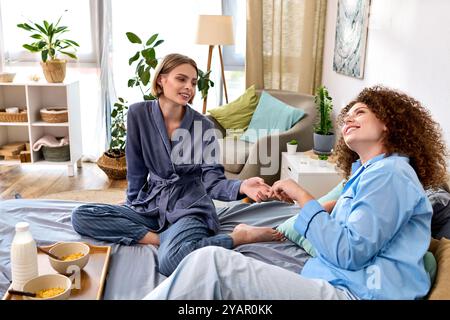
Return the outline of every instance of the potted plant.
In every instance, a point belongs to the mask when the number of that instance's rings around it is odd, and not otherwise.
[[[127,174],[126,167],[125,147],[126,139],[126,115],[128,108],[127,102],[123,98],[119,98],[119,101],[114,104],[114,107],[111,113],[111,139],[108,150],[97,160],[97,164],[106,174],[111,179],[119,180],[121,179],[125,179]]]
[[[287,143],[287,153],[290,155],[296,154],[298,143],[299,142],[295,139],[293,139]]]
[[[319,154],[318,157],[319,162],[319,166],[324,167],[328,166],[327,165],[328,159],[329,156],[325,154]]]
[[[58,54],[65,55],[73,59],[77,59],[76,53],[76,49],[80,45],[73,40],[63,39],[60,38],[61,35],[69,31],[68,27],[59,25],[62,17],[60,17],[56,23],[50,23],[45,20],[40,24],[32,22],[19,24],[16,26],[32,33],[31,38],[35,39],[36,41],[30,44],[24,44],[23,47],[28,50],[34,53],[41,52],[41,64],[46,80],[51,83],[60,83],[64,81],[66,73],[66,60],[60,59],[58,58]]]
[[[333,126],[331,118],[332,110],[333,108],[332,99],[329,95],[327,88],[321,85],[316,91],[315,102],[317,108],[318,116],[317,122],[314,128],[314,149],[313,151],[317,154],[322,154],[329,155],[334,147],[335,137],[333,130]]]

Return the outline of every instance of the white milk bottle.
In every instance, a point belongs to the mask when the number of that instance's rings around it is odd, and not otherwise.
[[[38,276],[37,247],[35,242],[29,229],[29,224],[25,222],[18,222],[15,227],[16,232],[11,245],[11,262],[12,284],[13,289],[18,290],[23,290],[23,285],[29,280]]]

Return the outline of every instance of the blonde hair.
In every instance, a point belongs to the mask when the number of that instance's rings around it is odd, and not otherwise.
[[[160,75],[168,74],[174,69],[179,66],[183,64],[188,64],[192,66],[195,70],[198,76],[198,70],[196,62],[192,59],[184,55],[173,53],[165,56],[163,60],[159,64],[156,69],[151,86],[151,93],[154,97],[158,97],[163,94],[163,89],[158,83],[158,79]],[[193,103],[194,96],[190,99],[189,103]]]

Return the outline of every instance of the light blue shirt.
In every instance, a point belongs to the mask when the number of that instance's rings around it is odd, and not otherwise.
[[[308,239],[315,248],[318,256],[308,260],[302,271],[302,276],[327,280],[334,286],[343,286],[360,299],[415,299],[424,297],[430,289],[430,279],[424,267],[423,258],[428,249],[431,237],[431,226],[432,207],[414,170],[409,164],[409,158],[393,154],[388,157],[381,155],[373,158],[362,165],[360,160],[353,165],[353,172],[331,214],[328,214],[318,202],[314,200],[307,202],[299,214],[294,226],[297,231]]]

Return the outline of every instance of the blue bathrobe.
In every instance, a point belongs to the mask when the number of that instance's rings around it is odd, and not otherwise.
[[[208,119],[187,106],[180,126],[169,139],[161,110],[157,101],[148,101],[130,105],[127,122],[127,143],[126,148],[128,181],[127,200],[126,205],[90,204],[78,206],[72,213],[72,223],[74,230],[82,235],[105,241],[129,245],[138,243],[151,231],[159,233],[158,264],[160,273],[169,276],[186,255],[197,249],[207,246],[219,246],[229,249],[233,248],[233,240],[229,234],[217,234],[219,223],[212,199],[227,201],[243,198],[239,193],[241,180],[227,180],[224,175],[224,168],[215,159],[218,143],[213,130],[214,126]]]
[[[133,104],[129,109],[127,123],[127,141],[126,148],[128,185],[127,196],[127,204],[142,215],[158,218],[159,229],[153,231],[160,231],[167,222],[172,224],[182,217],[189,215],[199,216],[213,232],[218,232],[219,224],[212,198],[223,201],[232,201],[242,197],[239,193],[241,180],[227,180],[224,175],[223,166],[217,163],[206,164],[202,154],[217,156],[217,140],[215,136],[206,135],[214,130],[214,125],[205,117],[188,106],[185,107],[185,113],[179,128],[190,134],[172,142],[167,133],[162,113],[157,100]]]

